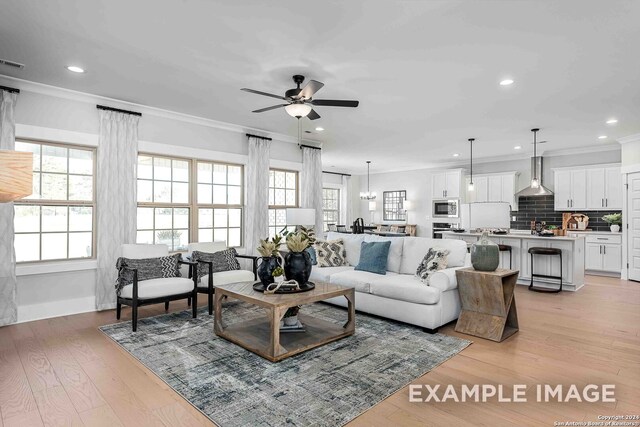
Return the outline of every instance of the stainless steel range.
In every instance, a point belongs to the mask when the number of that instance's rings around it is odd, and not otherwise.
[[[453,228],[457,228],[459,224],[457,223],[435,223],[434,221],[433,226],[433,238],[438,239],[442,239],[442,235],[441,232],[448,231],[449,231]]]

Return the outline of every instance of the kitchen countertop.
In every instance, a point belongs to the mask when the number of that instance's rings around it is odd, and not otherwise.
[[[575,241],[579,239],[583,239],[585,236],[572,237],[566,236],[540,237],[541,236],[531,235],[529,231],[523,230],[522,231],[518,230],[518,232],[512,232],[508,234],[489,234],[489,237],[502,238],[527,239],[555,240],[560,241]],[[444,235],[451,235],[479,237],[483,234],[482,233],[474,232],[467,232],[457,233],[450,231],[446,231],[441,233]]]

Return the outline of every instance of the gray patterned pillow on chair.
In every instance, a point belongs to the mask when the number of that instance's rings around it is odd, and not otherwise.
[[[120,257],[115,264],[118,271],[118,277],[116,283],[116,291],[118,295],[122,288],[127,285],[133,283],[133,271],[126,268],[137,269],[138,273],[138,281],[141,281],[160,278],[181,277],[181,273],[179,267],[179,262],[182,258],[181,253],[171,255],[162,257],[152,258],[136,259]]]
[[[422,282],[428,285],[430,276],[439,270],[446,268],[450,251],[442,248],[433,247],[435,248],[430,248],[418,267],[416,272],[416,276],[421,279]]]
[[[228,249],[212,253],[197,251],[193,251],[191,257],[194,262],[200,261],[208,261],[212,262],[212,273],[235,270],[241,270],[240,265],[236,257],[237,253],[234,247]],[[204,276],[209,274],[209,269],[208,265],[202,263],[198,263],[197,272],[198,270],[198,282]]]
[[[346,258],[346,252],[342,238],[331,241],[318,241],[314,242],[313,247],[316,253],[317,261],[319,267],[334,267],[348,265]]]

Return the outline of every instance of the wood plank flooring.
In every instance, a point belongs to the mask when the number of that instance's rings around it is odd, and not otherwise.
[[[471,339],[474,343],[462,352],[412,383],[445,386],[452,383],[459,390],[462,384],[503,384],[508,390],[515,384],[526,384],[530,389],[539,384],[615,384],[616,403],[535,403],[528,389],[528,403],[499,403],[494,398],[485,403],[409,403],[409,388],[405,387],[352,421],[348,426],[442,426],[489,425],[550,426],[555,421],[597,421],[597,415],[640,414],[640,283],[587,275],[587,285],[578,292],[552,295],[529,292],[522,286],[516,286],[516,300],[521,330],[501,344],[455,333],[453,323],[441,329],[443,333]],[[108,311],[55,318],[0,328],[0,427],[69,426],[212,426],[211,422],[136,360],[97,330],[98,326],[115,322],[115,312]],[[141,308],[140,318],[164,312],[164,305]],[[182,303],[171,303],[171,310],[181,310],[187,307]],[[130,310],[123,308],[123,320],[130,320]]]

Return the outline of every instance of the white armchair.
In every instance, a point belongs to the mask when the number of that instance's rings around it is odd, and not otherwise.
[[[235,270],[215,272],[211,272],[213,268],[212,262],[199,260],[199,263],[206,265],[209,269],[209,273],[202,277],[197,284],[197,292],[208,294],[208,308],[210,316],[213,312],[213,296],[215,292],[215,286],[224,284],[256,280],[257,276],[256,272],[257,268],[257,257],[248,255],[237,254],[237,258],[242,258],[252,260],[252,271],[244,270]],[[189,243],[188,247],[189,255],[194,251],[213,253],[227,249],[226,241],[216,241],[214,242],[199,242]],[[194,268],[194,275],[197,275]]]
[[[132,283],[126,285],[121,288],[117,298],[116,317],[120,320],[122,304],[132,306],[132,328],[135,333],[137,329],[138,307],[145,305],[155,304],[165,302],[165,310],[168,310],[170,301],[182,299],[193,300],[192,306],[194,319],[197,315],[197,280],[195,275],[191,278],[179,277],[157,278],[146,280],[138,280],[138,269],[122,265],[122,269],[131,271],[133,276]],[[122,257],[132,259],[160,258],[169,255],[167,244],[123,244],[122,249]],[[188,265],[191,272],[196,264],[190,261],[179,261],[179,264]]]

